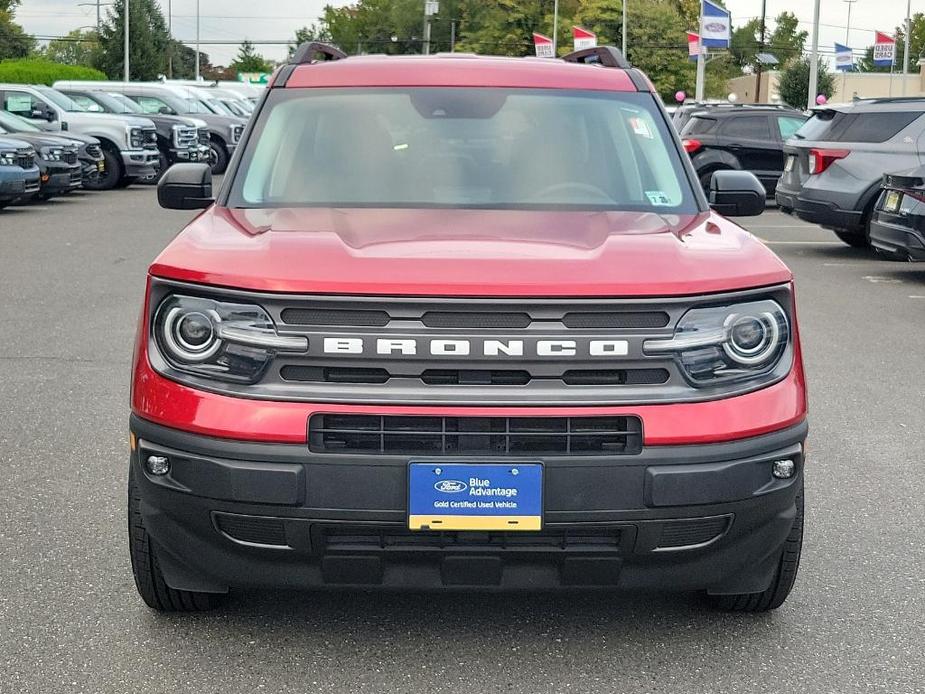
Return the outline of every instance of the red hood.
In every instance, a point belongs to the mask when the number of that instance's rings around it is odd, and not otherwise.
[[[449,296],[647,296],[697,294],[789,282],[792,273],[772,252],[745,230],[713,213],[681,216],[631,212],[564,212],[420,209],[292,209],[244,210],[213,207],[194,220],[161,254],[149,269],[153,275],[184,281],[266,291],[327,294]]]

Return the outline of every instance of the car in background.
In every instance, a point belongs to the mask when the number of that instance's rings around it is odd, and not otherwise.
[[[0,137],[8,137],[28,143],[35,151],[34,157],[40,173],[40,189],[33,197],[39,200],[47,200],[52,197],[68,193],[83,186],[83,167],[79,158],[80,143],[74,140],[70,133],[55,133],[39,130],[15,130],[2,124],[9,120],[9,113],[0,124]]]
[[[75,143],[78,147],[78,160],[82,168],[82,184],[89,189],[94,189],[99,178],[105,170],[105,162],[99,140],[67,131],[56,134],[57,138]],[[50,133],[35,126],[27,120],[5,111],[0,111],[0,134],[7,134],[14,137],[18,137],[22,135],[43,136],[47,137]]]
[[[243,133],[246,121],[241,118],[216,110],[189,88],[181,85],[157,83],[106,82],[105,87],[109,92],[121,94],[135,101],[145,113],[192,116],[206,122],[210,134],[209,145],[211,152],[211,169],[214,174],[223,173]],[[97,81],[60,81],[55,83],[55,88],[68,90],[81,89],[98,89],[101,83]]]
[[[920,166],[909,171],[884,175],[882,185],[882,190],[872,216],[870,228],[870,241],[875,250],[888,259],[907,261],[925,261],[925,166]]]
[[[208,146],[200,144],[199,123],[205,128],[204,122],[181,116],[156,113],[145,114],[139,105],[130,99],[118,97],[101,90],[83,89],[66,89],[61,91],[90,112],[143,115],[148,118],[155,124],[157,135],[157,145],[160,157],[159,175],[174,163],[203,161],[208,160],[210,153]]]
[[[105,170],[91,186],[92,189],[107,189],[129,185],[140,179],[156,175],[159,166],[155,126],[150,119],[141,117],[86,112],[81,106],[59,91],[42,85],[0,84],[0,108],[19,116],[46,131],[60,131],[97,138],[101,145],[105,162]]]
[[[920,166],[925,132],[925,97],[867,99],[841,105],[829,105],[815,109],[811,118],[785,143],[784,150],[787,160],[776,190],[776,200],[781,211],[832,230],[840,240],[853,247],[869,247],[874,208],[881,195],[882,176],[888,172],[909,170]]]
[[[786,106],[764,105],[725,105],[693,111],[681,132],[683,146],[690,156],[702,186],[708,193],[713,172],[724,170],[747,170],[755,174],[763,184],[769,196],[773,196],[785,162],[783,143],[801,127],[807,118],[802,112]]]
[[[4,137],[0,138],[0,210],[10,204],[31,198],[40,188],[40,172],[35,160],[35,150],[29,143],[20,139]]]

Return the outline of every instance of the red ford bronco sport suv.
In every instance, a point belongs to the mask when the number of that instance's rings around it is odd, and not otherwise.
[[[168,170],[157,189],[163,207],[204,209],[151,264],[133,363],[129,521],[132,566],[139,593],[157,610],[201,610],[231,589],[242,587],[363,587],[445,589],[648,588],[705,592],[726,609],[761,611],[780,606],[793,586],[801,548],[806,398],[790,271],[762,242],[721,216],[760,214],[766,193],[751,173],[717,173],[708,200],[649,80],[612,48],[590,48],[560,60],[439,55],[431,57],[349,57],[326,45],[306,44],[276,73],[214,200],[207,166],[181,163]]]

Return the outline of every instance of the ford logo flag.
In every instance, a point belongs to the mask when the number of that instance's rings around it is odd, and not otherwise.
[[[709,48],[728,48],[730,40],[730,29],[731,21],[729,12],[722,7],[708,0],[702,0],[701,27],[702,45]]]

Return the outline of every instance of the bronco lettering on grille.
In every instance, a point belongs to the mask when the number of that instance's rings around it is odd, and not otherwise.
[[[621,339],[594,339],[582,341],[570,339],[486,339],[432,338],[404,337],[400,338],[324,337],[322,352],[328,355],[353,355],[372,354],[388,356],[473,356],[498,358],[531,356],[556,358],[579,357],[603,357],[626,356],[628,352],[628,341]]]

